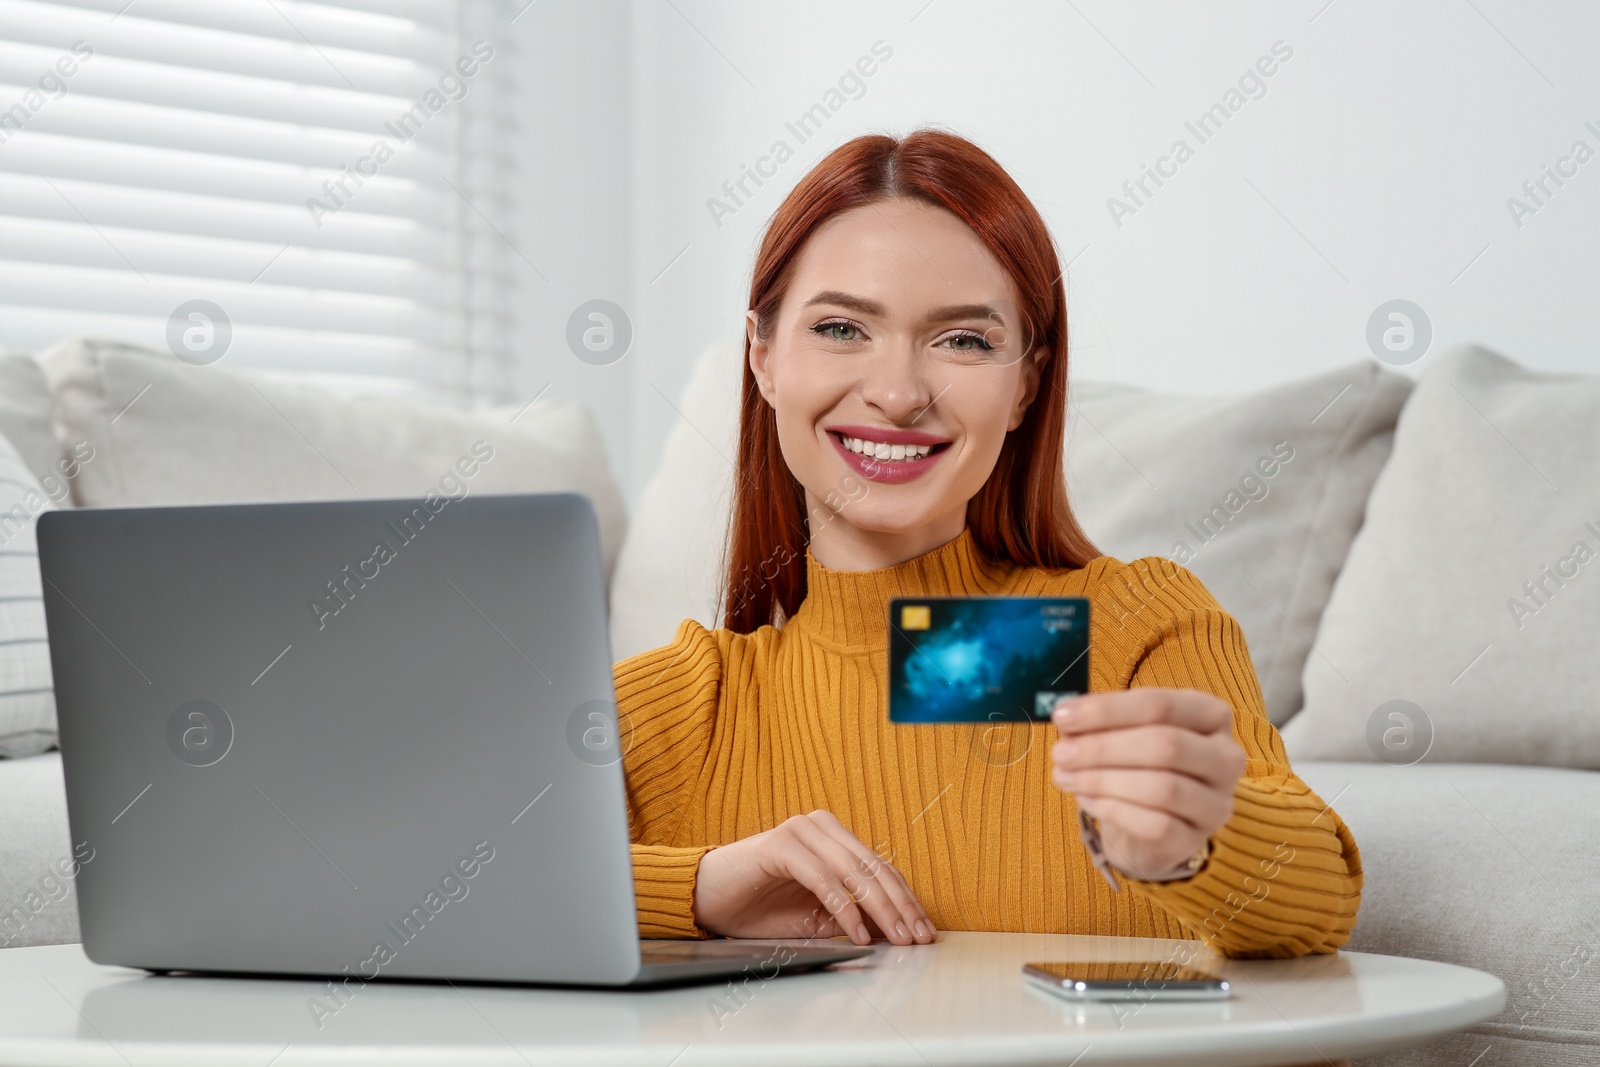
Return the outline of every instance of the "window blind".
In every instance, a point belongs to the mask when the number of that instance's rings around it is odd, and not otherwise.
[[[91,332],[163,349],[225,334],[227,364],[309,378],[346,390],[407,392],[471,403],[505,389],[512,301],[511,154],[494,150],[505,138],[514,63],[503,5],[488,0],[0,0],[0,342],[36,351],[70,335]]]

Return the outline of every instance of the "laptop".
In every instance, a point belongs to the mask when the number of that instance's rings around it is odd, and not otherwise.
[[[149,970],[329,976],[349,982],[393,978],[634,987],[811,969],[871,953],[843,942],[641,941],[638,936],[623,770],[627,738],[618,733],[597,521],[588,498],[574,494],[444,497],[421,499],[62,510],[42,515],[37,530],[72,843],[87,858],[76,877],[83,949],[92,961]]]

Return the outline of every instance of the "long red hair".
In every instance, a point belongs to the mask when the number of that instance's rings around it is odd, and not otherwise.
[[[812,234],[833,216],[891,197],[912,197],[948,210],[969,225],[1012,278],[1020,295],[1021,317],[1039,354],[1040,385],[1019,426],[1008,434],[990,477],[968,504],[967,519],[976,547],[988,557],[1026,567],[1077,568],[1100,555],[1077,521],[1067,500],[1063,453],[1067,387],[1067,318],[1062,271],[1047,226],[1021,189],[992,157],[966,138],[925,128],[900,139],[881,134],[857,137],[832,152],[806,174],[774,214],[763,237],[753,272],[749,306],[756,313],[758,336],[771,336],[797,257]],[[794,615],[807,593],[805,550],[808,538],[804,489],[789,471],[780,451],[775,411],[760,394],[748,360],[747,339],[740,417],[739,455],[725,559],[722,624],[744,634]]]

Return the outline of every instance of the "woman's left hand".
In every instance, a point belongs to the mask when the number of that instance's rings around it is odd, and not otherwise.
[[[1140,687],[1124,690],[1089,694],[1059,703],[1051,718],[1061,736],[1052,751],[1054,784],[1063,791],[1075,794],[1080,808],[1097,819],[1108,861],[1133,878],[1150,879],[1168,875],[1196,854],[1233,813],[1233,790],[1245,767],[1244,753],[1232,734],[1233,711],[1225,701],[1202,691]]]

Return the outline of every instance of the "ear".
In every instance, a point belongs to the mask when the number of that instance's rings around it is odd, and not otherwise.
[[[1007,432],[1017,429],[1020,425],[1029,406],[1037,396],[1041,375],[1040,361],[1046,350],[1036,346],[1020,363],[1021,373],[1017,389],[1016,400],[1008,421]]]
[[[768,404],[775,406],[774,396],[775,392],[769,371],[770,346],[768,342],[759,338],[757,330],[757,316],[755,310],[748,310],[746,318],[746,332],[748,348],[748,362],[761,394]]]

